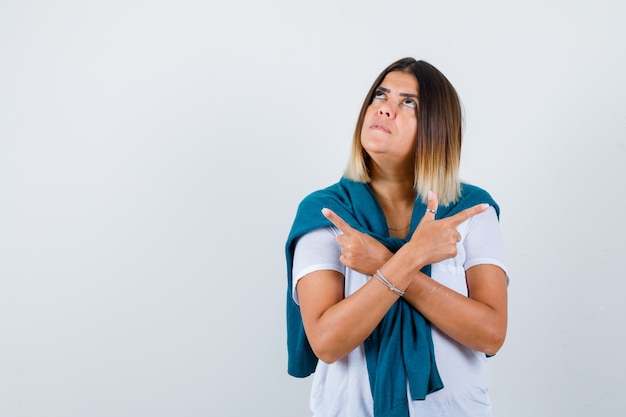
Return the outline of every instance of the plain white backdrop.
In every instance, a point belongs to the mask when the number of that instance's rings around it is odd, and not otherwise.
[[[427,60],[446,74],[460,93],[466,116],[462,178],[487,189],[501,205],[510,276],[510,326],[506,345],[491,362],[494,408],[497,416],[619,416],[626,410],[624,267],[626,148],[626,3],[617,0],[581,1],[306,1],[63,1],[1,0],[0,5],[0,417],[159,416],[307,416],[310,380],[287,377],[284,314],[286,286],[283,245],[298,203],[307,193],[335,182],[343,171],[359,106],[374,77],[391,62],[406,55]]]

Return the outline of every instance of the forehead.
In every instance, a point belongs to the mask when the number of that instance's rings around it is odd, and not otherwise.
[[[413,75],[409,73],[409,74],[398,71],[392,71],[385,76],[380,85],[380,86],[388,89],[394,92],[401,93],[408,93],[417,94],[419,89],[417,81]]]

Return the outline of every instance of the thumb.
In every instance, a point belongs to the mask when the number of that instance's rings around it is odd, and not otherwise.
[[[429,190],[428,195],[426,212],[423,217],[430,220],[434,220],[438,207],[438,199],[435,193]]]
[[[322,213],[331,223],[339,229],[342,233],[347,234],[355,230],[349,225],[339,216],[331,210],[327,208],[323,208]]]

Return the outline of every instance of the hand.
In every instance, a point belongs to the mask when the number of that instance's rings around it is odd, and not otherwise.
[[[347,267],[360,273],[367,275],[373,275],[393,254],[381,243],[369,235],[360,232],[349,226],[346,222],[330,209],[324,208],[321,213],[336,226],[343,233],[336,237],[336,240],[340,246],[341,255],[339,260]]]
[[[457,243],[461,241],[461,236],[457,229],[460,224],[477,214],[481,213],[488,208],[488,204],[480,204],[467,209],[453,216],[438,220],[435,220],[435,213],[438,207],[438,201],[437,196],[433,193],[429,191],[427,207],[430,211],[427,210],[412,236],[410,240],[411,245],[414,245],[416,251],[422,259],[422,266],[430,264],[455,257],[457,253]]]

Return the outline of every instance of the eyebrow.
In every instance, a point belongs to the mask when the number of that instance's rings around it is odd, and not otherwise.
[[[408,93],[404,93],[400,92],[399,95],[403,97],[407,97],[412,98],[419,99],[419,96],[415,94]],[[379,86],[378,89],[379,90],[385,93],[390,93],[391,90],[381,86]]]

